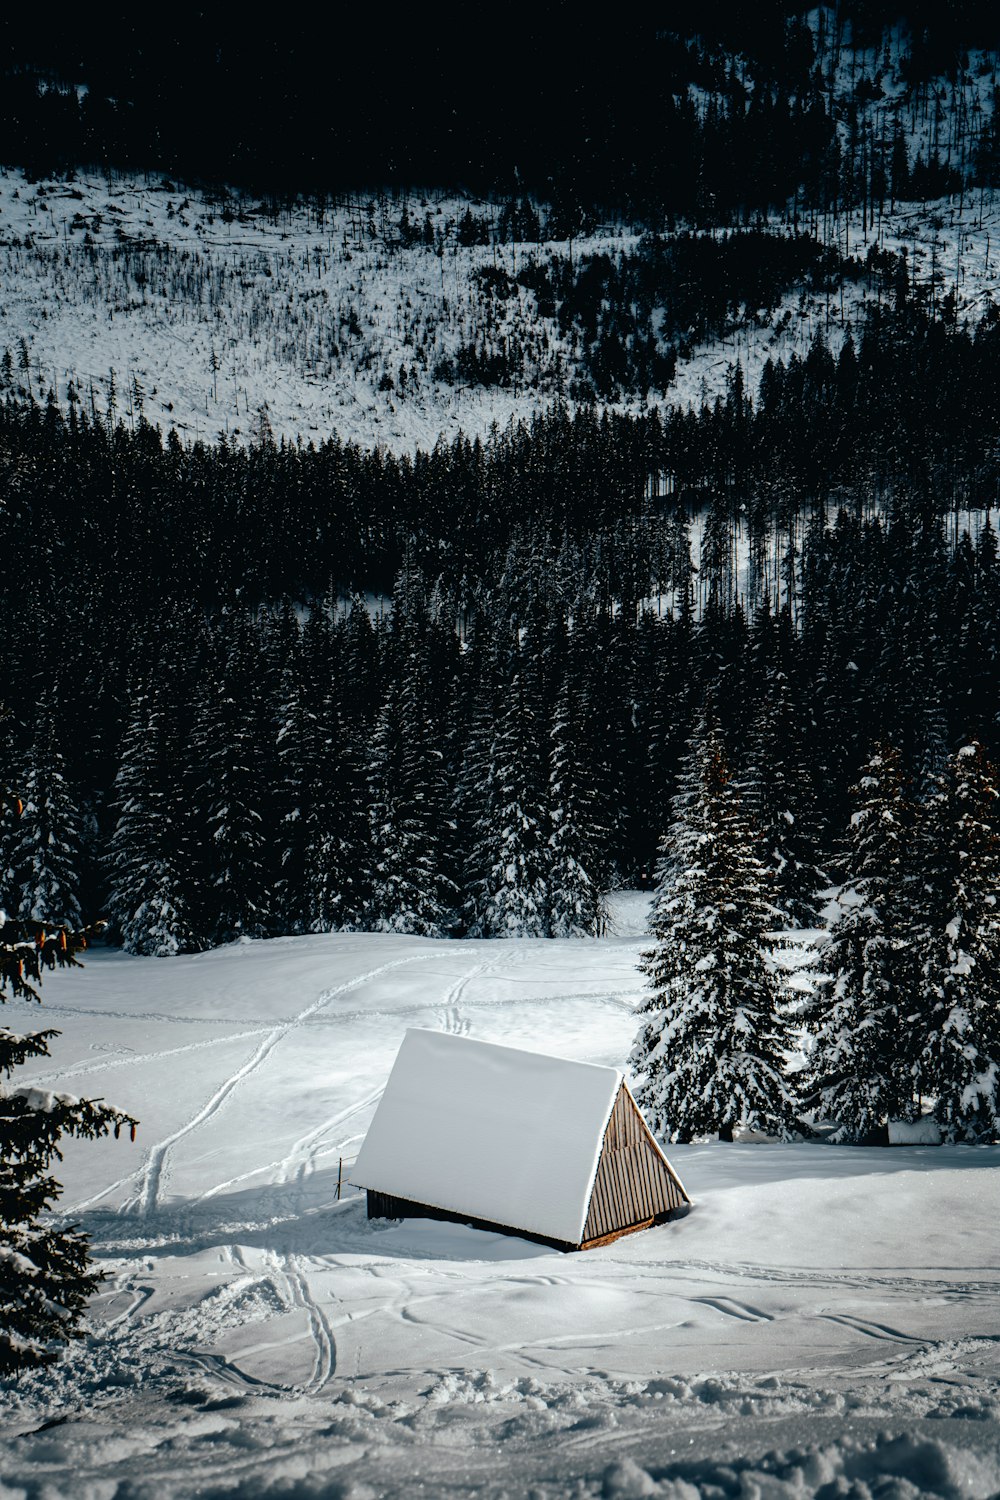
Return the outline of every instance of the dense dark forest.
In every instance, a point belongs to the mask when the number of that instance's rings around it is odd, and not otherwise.
[[[4,828],[5,883],[24,918],[110,915],[129,948],[162,953],[246,935],[358,926],[433,933],[554,934],[599,930],[601,890],[651,877],[683,756],[700,713],[715,714],[736,776],[770,788],[756,814],[791,917],[809,919],[810,893],[836,865],[858,773],[876,742],[893,744],[917,799],[954,748],[975,739],[993,756],[1000,747],[1000,554],[987,514],[998,498],[1000,320],[992,310],[972,329],[898,280],[894,297],[835,358],[821,340],[802,358],[771,368],[752,395],[734,375],[727,397],[697,410],[641,418],[561,410],[474,443],[463,439],[409,459],[339,444],[185,447],[150,428],[9,395],[1,410],[3,601],[0,622],[5,779],[23,788],[25,813]]]
[[[902,141],[853,127],[844,151],[835,125],[882,92],[878,80],[857,78],[858,98],[839,99],[819,59],[804,4],[774,0],[752,9],[685,5],[640,8],[588,26],[564,4],[536,6],[515,20],[451,7],[394,12],[389,25],[379,13],[339,9],[334,22],[307,9],[276,33],[216,9],[145,15],[113,9],[96,28],[84,14],[61,16],[58,28],[22,9],[4,19],[0,40],[4,80],[0,125],[3,159],[45,173],[93,163],[147,169],[274,194],[336,194],[377,184],[438,185],[509,195],[525,190],[556,204],[569,232],[587,212],[621,213],[657,226],[676,214],[723,220],[785,202],[798,192],[830,209],[886,190],[932,198],[959,181],[934,152],[907,163]],[[931,79],[954,76],[971,47],[996,45],[995,14],[982,0],[936,4],[921,0],[905,7],[904,78],[925,113],[938,105]],[[846,0],[822,13],[832,54],[878,40],[900,17],[899,8],[870,0]],[[998,161],[996,120],[960,121],[980,176],[993,181]],[[710,102],[702,110],[688,93],[691,84]]]

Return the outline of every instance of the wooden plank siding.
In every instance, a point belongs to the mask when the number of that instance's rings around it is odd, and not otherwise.
[[[635,1229],[659,1222],[688,1208],[689,1200],[680,1183],[657,1147],[626,1086],[622,1083],[607,1125],[582,1240],[582,1248],[607,1242]]]

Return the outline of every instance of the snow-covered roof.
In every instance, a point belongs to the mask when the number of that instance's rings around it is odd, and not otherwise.
[[[581,1240],[605,1130],[623,1075],[615,1068],[579,1062],[425,1029],[408,1029],[405,1034],[382,1097],[351,1176],[356,1185],[572,1244]]]

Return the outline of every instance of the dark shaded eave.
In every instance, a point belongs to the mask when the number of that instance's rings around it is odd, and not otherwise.
[[[577,1242],[558,1240],[518,1227],[485,1220],[367,1189],[367,1213],[369,1219],[379,1218],[392,1219],[426,1218],[434,1221],[458,1224],[486,1232],[518,1237],[565,1253],[596,1248],[630,1234],[686,1215],[690,1206],[689,1200],[675,1208],[652,1217],[647,1220],[620,1228],[614,1232]]]

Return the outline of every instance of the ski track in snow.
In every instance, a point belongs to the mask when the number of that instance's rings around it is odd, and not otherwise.
[[[924,1346],[927,1341],[913,1335],[903,1333],[886,1325],[874,1323],[864,1319],[844,1314],[824,1313],[820,1314],[826,1321],[838,1323],[871,1339],[901,1343],[914,1343]]]
[[[169,1152],[176,1143],[215,1115],[232,1093],[253,1074],[281,1042],[340,996],[358,989],[387,973],[407,965],[429,961],[435,955],[413,955],[387,963],[323,992],[316,1000],[293,1017],[274,1028],[242,1067],[224,1081],[204,1107],[175,1133],[151,1148],[139,1190],[133,1203],[123,1205],[122,1212],[129,1212],[132,1208],[146,1218],[155,1212],[162,1186],[170,1179],[167,1170]]]
[[[341,995],[353,992],[387,973],[404,966],[436,959],[436,954],[418,954],[391,961],[321,993],[319,997],[296,1015],[272,1028],[250,1057],[216,1089],[205,1105],[176,1131],[148,1149],[144,1166],[97,1195],[74,1205],[70,1211],[76,1213],[94,1206],[111,1192],[139,1175],[140,1185],[135,1195],[122,1204],[119,1211],[123,1214],[137,1213],[147,1219],[155,1212],[163,1185],[169,1178],[167,1171],[169,1153],[174,1145],[216,1115],[230,1095],[253,1074],[281,1042]]]
[[[250,943],[197,968],[206,1009],[192,1016],[190,968],[177,964],[177,990],[164,989],[162,960],[127,968],[102,957],[54,991],[71,1037],[86,1051],[48,1082],[112,1070],[116,1088],[134,1077],[159,1095],[156,1139],[133,1172],[116,1178],[127,1144],[73,1156],[93,1173],[68,1216],[82,1221],[110,1278],[91,1306],[91,1335],[55,1370],[0,1397],[0,1474],[29,1500],[110,1500],[306,1494],[335,1498],[538,1494],[541,1500],[649,1495],[692,1500],[705,1483],[724,1500],[803,1500],[824,1482],[869,1500],[899,1468],[916,1495],[995,1497],[1000,1482],[1000,1304],[993,1204],[1000,1151],[905,1148],[886,1153],[808,1146],[681,1147],[676,1165],[696,1200],[689,1218],[581,1256],[567,1256],[518,1240],[423,1221],[370,1225],[359,1193],[335,1202],[338,1155],[350,1166],[407,1023],[607,1062],[624,1058],[642,985],[628,974],[643,942],[426,944],[361,935],[281,947]],[[266,1006],[275,989],[285,1018],[221,1017],[217,1012]],[[123,997],[152,975],[157,1002],[132,1012]],[[179,1024],[219,1025],[219,1031],[159,1048]],[[186,1094],[170,1092],[177,1067],[187,1074]],[[121,1210],[101,1207],[113,1193],[126,1194]]]
[[[278,1256],[278,1261],[291,1289],[293,1303],[305,1312],[308,1322],[309,1334],[314,1350],[312,1371],[307,1380],[297,1387],[304,1395],[317,1395],[336,1373],[336,1344],[331,1326],[325,1311],[312,1292],[308,1276],[308,1260],[291,1253]]]
[[[322,1156],[335,1154],[358,1137],[350,1137],[333,1143],[329,1139],[330,1134],[378,1103],[384,1091],[381,1086],[354,1104],[338,1111],[293,1144],[286,1156],[273,1165],[276,1170],[275,1181],[288,1183],[294,1188],[292,1210],[299,1217],[305,1211],[305,1190],[309,1178],[315,1170],[317,1162]],[[231,1186],[232,1182],[210,1190],[197,1201],[203,1201],[225,1187]]]
[[[456,1035],[469,1035],[473,1032],[471,1022],[461,1014],[461,1004],[472,982],[496,971],[504,962],[504,954],[499,954],[494,957],[477,964],[460,977],[451,987],[444,998],[439,1016],[440,1029]]]
[[[773,1320],[772,1315],[744,1304],[740,1303],[729,1297],[713,1297],[703,1296],[690,1299],[693,1303],[706,1305],[725,1315],[746,1322],[769,1322]]]
[[[110,1070],[149,1063],[157,1063],[182,1055],[245,1039],[247,1037],[259,1035],[271,1029],[265,1025],[259,1025],[245,1032],[227,1033],[222,1036],[143,1054],[122,1050],[123,1055],[107,1058],[100,1062],[81,1064],[58,1070],[53,1070],[37,1075],[33,1082],[41,1085],[62,1080],[96,1074]]]

